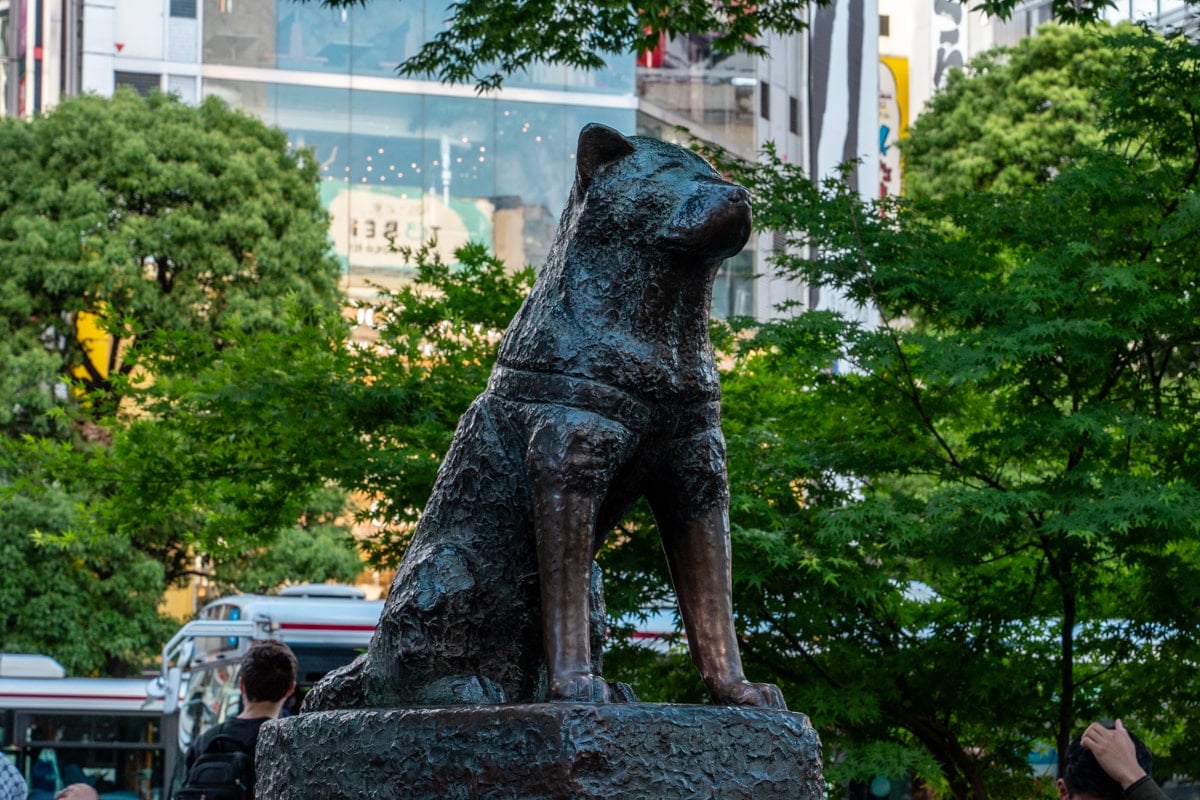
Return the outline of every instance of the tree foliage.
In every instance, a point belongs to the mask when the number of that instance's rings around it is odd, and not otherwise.
[[[214,561],[211,568],[218,594],[253,593],[270,593],[284,586],[301,582],[354,584],[363,570],[359,548],[347,523],[347,498],[345,492],[333,487],[326,487],[313,493],[301,513],[298,524],[282,531],[270,546],[260,546],[227,561]]]
[[[866,202],[837,180],[816,187],[796,169],[773,158],[767,167],[740,168],[755,195],[758,225],[791,232],[811,257],[784,256],[781,268],[878,311],[877,326],[837,313],[807,313],[758,327],[744,340],[722,386],[734,505],[736,605],[744,631],[748,670],[780,678],[791,705],[810,714],[823,734],[831,774],[844,779],[911,771],[953,798],[1029,797],[1028,754],[1049,747],[1063,754],[1068,737],[1099,716],[1123,717],[1158,749],[1157,774],[1198,774],[1193,743],[1197,607],[1190,595],[1200,573],[1194,545],[1200,508],[1196,372],[1200,141],[1197,47],[1185,40],[1129,30],[1108,40],[1122,58],[1121,81],[1099,95],[1104,143],[1078,149],[1053,178],[999,192],[967,191],[932,200]]]
[[[327,219],[315,191],[316,163],[289,151],[284,134],[210,96],[197,108],[156,92],[147,99],[123,89],[110,99],[86,95],[69,99],[50,113],[25,121],[9,118],[0,127],[7,180],[0,194],[0,259],[4,264],[0,318],[7,339],[30,351],[53,350],[62,360],[61,374],[78,373],[81,391],[101,412],[111,412],[126,389],[120,382],[141,366],[160,374],[191,369],[197,358],[214,356],[231,336],[275,329],[289,299],[323,308],[336,307],[339,272],[325,239]],[[74,331],[78,311],[96,314],[102,331],[113,339],[113,358],[89,359]],[[203,332],[206,352],[173,353],[171,335]]]
[[[73,674],[124,674],[141,666],[156,642],[160,648],[171,632],[171,624],[156,612],[165,587],[163,566],[141,551],[127,537],[94,535],[83,509],[97,495],[86,482],[69,473],[59,473],[47,480],[47,469],[61,458],[58,447],[41,441],[38,447],[19,447],[4,438],[0,442],[0,558],[5,576],[0,582],[0,650],[7,652],[32,652],[52,654]]]
[[[991,50],[974,57],[964,70],[955,70],[912,125],[912,135],[900,143],[905,158],[904,190],[907,197],[920,199],[978,192],[1017,190],[1041,184],[1099,145],[1103,139],[1098,95],[1119,80],[1123,64],[1118,40],[1133,27],[1049,25],[1013,46]]]
[[[176,476],[169,449],[145,450],[142,464],[125,460],[138,441],[164,435],[179,409],[153,403],[152,387],[167,388],[200,372],[220,372],[222,359],[287,332],[291,315],[328,315],[338,306],[338,266],[327,250],[327,220],[316,191],[316,164],[289,149],[284,134],[211,98],[194,108],[159,93],[145,99],[123,90],[111,99],[87,96],[68,99],[51,112],[28,120],[0,119],[0,168],[7,177],[0,189],[0,435],[0,544],[7,556],[0,648],[49,651],[74,672],[119,672],[140,667],[142,657],[162,646],[164,624],[156,612],[165,588],[191,571],[199,516],[193,503],[156,515],[127,490],[148,461],[168,480]],[[198,429],[194,446],[213,443]]]
[[[112,448],[120,462],[106,511],[116,518],[171,529],[220,561],[259,546],[264,539],[311,515],[314,494],[334,485],[357,500],[360,520],[373,522],[377,534],[365,543],[380,565],[394,565],[402,555],[407,533],[423,507],[460,415],[486,383],[501,332],[528,290],[532,272],[510,273],[479,244],[459,250],[460,267],[443,264],[429,247],[410,254],[418,273],[413,282],[391,296],[382,295],[374,315],[378,327],[373,341],[351,343],[341,315],[288,314],[288,329],[259,335],[194,375],[158,381],[146,393],[151,419],[135,422]]]

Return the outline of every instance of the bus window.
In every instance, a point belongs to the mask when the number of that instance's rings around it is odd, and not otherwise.
[[[181,711],[180,728],[180,748],[185,751],[192,741],[210,728],[241,712],[241,696],[238,681],[239,663],[221,663],[213,666],[197,666],[190,674]]]
[[[297,685],[304,693],[329,672],[348,664],[365,651],[365,647],[354,648],[347,647],[316,646],[308,644],[289,644],[297,659],[298,665]]]
[[[50,713],[18,713],[16,722],[24,728],[23,758],[30,788],[30,800],[53,797],[58,788],[71,783],[84,782],[93,785],[104,800],[158,800],[164,772],[162,715],[104,715],[60,712]]]

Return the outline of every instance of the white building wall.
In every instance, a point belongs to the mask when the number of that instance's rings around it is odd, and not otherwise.
[[[903,7],[908,7],[912,25],[910,67],[910,96],[913,119],[922,110],[934,92],[943,85],[950,71],[963,66],[976,55],[992,47],[995,41],[993,21],[981,12],[970,10],[972,3],[953,0],[898,0],[893,20],[904,14]]]
[[[836,174],[841,164],[858,161],[848,177],[851,186],[868,201],[878,196],[879,178],[878,142],[879,128],[878,64],[879,56],[879,12],[876,0],[838,0],[833,4],[815,9],[810,32],[809,89],[812,104],[810,118],[810,174],[817,181]],[[809,294],[808,305],[815,309],[839,311],[866,324],[874,324],[874,309],[854,305],[840,296],[823,289]]]
[[[114,77],[116,66],[117,46],[120,41],[117,35],[117,0],[83,0],[83,42],[81,87],[82,91],[108,96],[113,94],[115,84]]]
[[[83,41],[81,90],[108,96],[115,91],[115,72],[125,72],[158,77],[158,88],[178,94],[187,102],[197,102],[200,94],[201,20],[169,17],[169,0],[82,0]]]
[[[165,36],[165,0],[120,0],[116,4],[114,22],[114,45],[120,45],[119,56],[123,58],[144,59],[162,61],[166,59]]]
[[[772,141],[780,158],[790,163],[806,166],[809,102],[807,84],[807,37],[803,35],[782,36],[771,34],[765,41],[769,56],[759,60],[760,91],[766,88],[770,93],[770,116],[765,118],[759,113],[757,138],[760,144]],[[803,303],[806,292],[803,285],[789,278],[781,277],[771,271],[770,259],[779,244],[779,238],[772,232],[765,232],[756,236],[756,262],[760,267],[760,277],[754,282],[752,315],[762,320],[778,316],[778,307],[785,303]]]

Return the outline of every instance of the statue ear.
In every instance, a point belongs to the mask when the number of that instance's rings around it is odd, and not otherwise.
[[[581,131],[578,143],[576,160],[577,164],[576,183],[580,190],[586,190],[592,181],[595,172],[599,167],[632,153],[635,148],[633,143],[613,128],[597,123],[588,123]]]

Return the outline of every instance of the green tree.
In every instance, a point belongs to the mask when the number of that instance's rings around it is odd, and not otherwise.
[[[148,388],[214,369],[231,353],[289,331],[292,316],[331,314],[339,306],[338,267],[328,250],[327,221],[316,191],[316,167],[306,155],[289,150],[284,134],[211,98],[194,108],[159,93],[145,99],[125,90],[110,99],[80,96],[33,120],[0,119],[0,265],[0,382],[5,400],[0,409],[0,543],[13,567],[4,584],[5,599],[0,647],[51,651],[73,672],[117,672],[141,666],[142,658],[162,645],[164,625],[156,610],[164,589],[192,569],[196,508],[180,506],[173,515],[149,516],[134,497],[118,504],[130,441],[176,412],[167,406],[152,407]],[[88,353],[87,325],[102,347]]]
[[[952,71],[944,88],[935,93],[901,144],[905,162],[904,192],[913,199],[991,191],[1012,191],[1043,183],[1102,142],[1099,94],[1119,80],[1122,62],[1118,40],[1133,27],[1049,25],[1013,46],[993,49],[974,58],[964,70]]]
[[[223,595],[243,592],[270,593],[285,585],[302,581],[315,583],[330,582],[354,584],[364,567],[359,549],[346,522],[347,500],[345,493],[334,487],[328,487],[313,493],[301,514],[299,524],[284,530],[267,546],[253,548],[228,561],[214,563],[212,572],[218,593]]]
[[[169,636],[174,625],[156,612],[165,587],[163,566],[137,549],[127,536],[94,536],[85,512],[88,502],[97,496],[88,482],[71,473],[60,473],[51,481],[41,479],[61,457],[56,447],[13,447],[11,440],[0,440],[0,563],[4,563],[4,579],[0,581],[0,651],[53,654],[72,674],[124,675],[138,668]]]
[[[780,264],[800,278],[877,309],[877,326],[836,313],[809,313],[759,327],[744,341],[723,385],[735,525],[735,604],[745,630],[748,671],[779,676],[792,706],[811,714],[825,738],[831,775],[841,779],[911,771],[955,798],[1030,797],[1027,755],[1042,747],[1064,752],[1067,738],[1097,716],[1121,716],[1146,734],[1159,753],[1157,774],[1195,774],[1196,604],[1191,596],[1200,573],[1195,545],[1200,507],[1196,371],[1200,148],[1199,50],[1186,40],[1131,30],[1110,40],[1123,56],[1122,80],[1100,96],[1105,143],[1078,151],[1055,177],[1004,192],[965,192],[935,200],[866,202],[835,180],[817,188],[795,168],[777,161],[741,171],[759,201],[755,218],[763,228],[798,231],[792,243],[813,248],[811,258],[786,257]]]
[[[375,317],[379,326],[373,342],[350,345],[347,326],[337,314],[287,313],[288,329],[259,335],[197,373],[154,382],[144,401],[151,417],[133,422],[116,440],[110,454],[116,463],[98,465],[94,479],[112,484],[107,505],[94,511],[118,525],[134,519],[138,526],[175,531],[176,540],[192,543],[219,564],[235,560],[310,515],[314,495],[333,487],[360,500],[359,520],[376,522],[379,533],[365,544],[379,565],[394,565],[402,555],[408,531],[423,507],[460,415],[486,383],[502,331],[532,284],[532,271],[510,272],[480,245],[470,245],[458,252],[460,266],[445,265],[429,248],[410,254],[418,274],[412,283],[391,296],[382,296]]]
[[[339,270],[327,247],[327,217],[314,190],[317,168],[312,159],[289,150],[284,134],[210,96],[197,108],[157,92],[145,99],[126,89],[109,99],[92,96],[72,97],[51,112],[26,121],[9,118],[0,123],[0,148],[7,179],[0,195],[1,327],[16,360],[49,351],[61,358],[60,376],[79,375],[79,389],[98,416],[113,413],[128,387],[124,381],[140,367],[159,375],[193,369],[197,359],[210,358],[238,336],[277,328],[288,299],[321,308],[337,307]],[[113,342],[113,358],[88,359],[74,330],[79,312],[92,312]],[[181,354],[172,348],[172,335],[202,331],[204,348]],[[28,404],[22,427],[40,430],[35,412],[46,407],[46,401]]]

